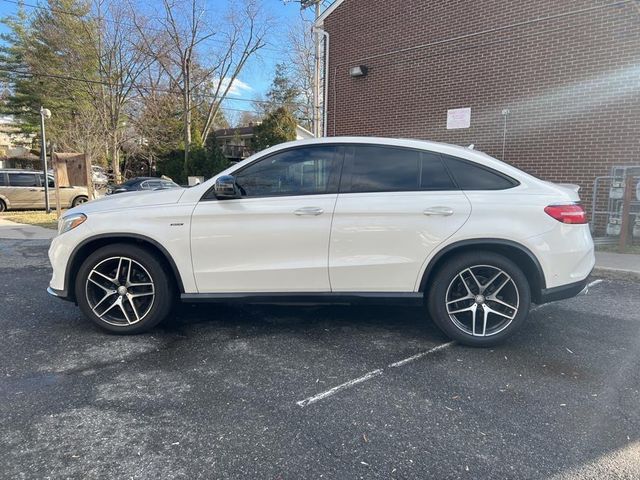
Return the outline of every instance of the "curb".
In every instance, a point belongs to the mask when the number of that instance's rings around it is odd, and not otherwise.
[[[640,282],[640,272],[636,271],[625,270],[605,267],[598,267],[596,266],[593,270],[591,276],[598,277],[608,279],[629,281]]]

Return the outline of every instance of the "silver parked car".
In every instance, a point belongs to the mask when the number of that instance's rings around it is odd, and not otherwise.
[[[6,169],[0,169],[0,212],[12,209],[45,209],[44,180],[44,173],[31,170]],[[63,208],[74,207],[86,202],[88,198],[88,188],[73,186],[71,187],[60,187],[60,200]],[[48,176],[50,191],[50,203],[53,207],[56,203],[56,194],[53,176]]]

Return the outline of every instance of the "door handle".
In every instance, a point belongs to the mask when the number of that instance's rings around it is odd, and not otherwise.
[[[298,216],[302,216],[307,215],[316,216],[320,215],[325,211],[321,208],[317,207],[303,207],[294,211],[294,214]]]
[[[442,206],[434,206],[436,207],[431,207],[424,210],[423,214],[427,216],[451,216],[454,212],[453,208]]]
[[[30,188],[29,191],[33,192],[37,192],[44,191],[44,189],[40,190],[42,189],[36,188]]]

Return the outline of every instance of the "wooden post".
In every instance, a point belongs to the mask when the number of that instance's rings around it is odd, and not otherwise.
[[[58,174],[58,166],[57,157],[52,143],[51,152],[51,159],[54,175],[53,174],[54,180],[55,193],[56,201],[56,213],[58,220],[61,216],[61,206],[60,185]]]
[[[86,172],[86,182],[88,193],[88,200],[94,199],[94,188],[92,179],[92,175],[91,160],[90,155],[85,153],[84,155]]]
[[[628,244],[630,229],[630,208],[632,199],[634,192],[634,178],[631,174],[627,174],[623,199],[621,225],[621,230],[619,239],[618,252],[620,253],[624,253]]]

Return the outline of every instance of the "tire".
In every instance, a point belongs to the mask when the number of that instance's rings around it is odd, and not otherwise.
[[[5,202],[2,200],[0,200],[0,213],[3,212],[5,212],[7,209]]]
[[[76,299],[81,310],[90,320],[103,329],[117,334],[134,334],[148,331],[160,323],[168,316],[175,301],[175,292],[173,275],[164,263],[146,249],[130,244],[113,244],[101,248],[92,253],[82,264],[76,277],[75,286]]]
[[[452,339],[462,344],[477,347],[488,347],[501,343],[516,332],[523,324],[528,314],[531,302],[530,286],[522,270],[513,262],[504,256],[490,252],[479,251],[457,255],[448,260],[436,273],[430,285],[427,295],[427,305],[432,319],[441,330]]]
[[[75,198],[74,199],[72,203],[72,207],[75,207],[82,204],[87,202],[88,201],[88,197],[82,195]]]

